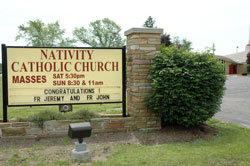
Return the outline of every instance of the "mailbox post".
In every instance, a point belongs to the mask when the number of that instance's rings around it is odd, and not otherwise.
[[[69,125],[68,136],[73,139],[78,139],[78,142],[75,142],[76,148],[72,150],[72,157],[78,160],[88,160],[90,157],[90,153],[86,146],[86,142],[83,142],[83,138],[90,137],[92,129],[90,124],[89,122],[85,122],[83,123],[74,123]]]

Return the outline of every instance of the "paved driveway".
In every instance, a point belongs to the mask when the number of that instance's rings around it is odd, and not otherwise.
[[[245,77],[229,76],[228,78],[227,76],[226,86],[226,90],[221,107],[221,111],[216,114],[215,117],[216,118],[224,121],[229,122],[235,123],[245,127],[250,128],[250,77]]]

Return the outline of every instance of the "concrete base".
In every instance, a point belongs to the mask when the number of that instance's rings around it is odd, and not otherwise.
[[[86,151],[87,150],[86,143],[87,142],[78,143],[80,142],[75,142],[75,146],[76,146],[75,150],[78,152],[82,151]]]
[[[88,161],[90,158],[90,152],[87,148],[85,151],[76,151],[76,149],[73,149],[72,152],[72,158],[76,159],[80,161]]]
[[[81,161],[88,161],[90,158],[90,151],[87,149],[86,144],[85,142],[79,143],[80,142],[75,142],[76,148],[72,150],[72,158],[74,158]]]

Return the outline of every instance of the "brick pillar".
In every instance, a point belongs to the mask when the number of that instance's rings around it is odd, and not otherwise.
[[[147,129],[160,128],[161,124],[160,118],[155,115],[152,111],[148,110],[145,104],[145,98],[151,91],[151,84],[148,78],[150,65],[153,63],[153,56],[155,53],[160,51],[161,37],[162,32],[163,34],[163,29],[139,28],[133,28],[125,32],[125,36],[127,36],[127,111],[130,116],[135,118],[137,129],[149,128]]]

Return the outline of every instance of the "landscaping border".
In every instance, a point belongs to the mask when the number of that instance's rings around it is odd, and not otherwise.
[[[48,121],[44,122],[43,126],[39,126],[38,124],[31,122],[14,122],[0,123],[0,138],[12,138],[10,137],[17,138],[45,138],[54,137],[67,136],[69,124],[73,123],[77,123],[84,122],[81,120],[50,120],[52,121]],[[113,118],[99,118],[91,119],[92,132],[93,134],[97,133],[116,132],[126,132],[136,130],[143,130],[146,128],[141,128],[141,124],[137,122],[136,118],[132,117],[117,117]],[[153,122],[152,118],[151,121],[148,121],[148,125],[152,131],[154,129],[159,129],[159,127],[160,123],[159,123],[156,118]]]

